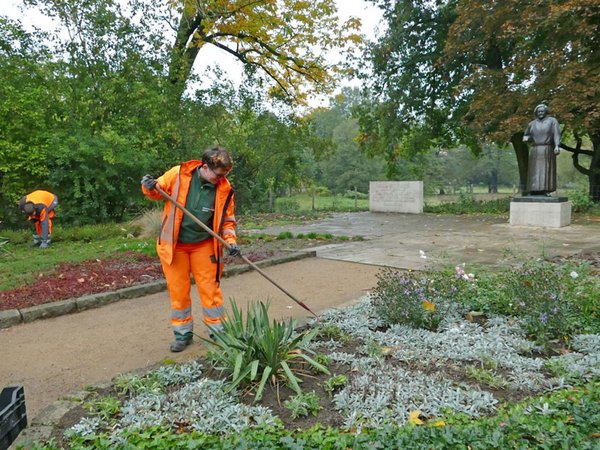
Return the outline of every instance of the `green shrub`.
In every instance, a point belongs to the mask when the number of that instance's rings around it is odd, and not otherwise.
[[[256,388],[255,401],[260,399],[267,383],[274,385],[283,382],[291,387],[297,394],[301,393],[298,375],[305,364],[324,373],[329,373],[327,369],[308,355],[314,353],[305,347],[316,334],[316,330],[300,334],[295,332],[295,322],[292,318],[286,322],[273,320],[271,325],[268,315],[268,304],[260,302],[249,305],[245,321],[233,299],[231,305],[232,313],[227,321],[223,321],[224,332],[215,334],[214,341],[206,340],[209,351],[207,356],[218,369],[230,375],[229,392],[241,385],[251,385]]]
[[[310,414],[316,416],[321,408],[319,404],[319,397],[314,391],[310,393],[301,393],[291,397],[284,402],[284,407],[291,411],[291,417],[295,419],[308,416]]]
[[[447,203],[443,203],[435,205],[430,205],[426,203],[424,206],[424,212],[440,214],[505,214],[509,212],[510,206],[510,199],[508,198],[484,201],[477,201],[470,195],[461,193],[458,202]]]
[[[580,189],[569,193],[569,199],[571,203],[574,212],[588,212],[599,206],[596,203],[595,204],[587,191],[582,189]]]
[[[331,377],[324,382],[323,387],[325,391],[329,393],[330,396],[332,396],[334,392],[344,387],[348,382],[346,375],[341,374],[337,375]]]
[[[573,320],[573,303],[567,300],[567,293],[573,280],[563,272],[563,268],[551,263],[543,261],[531,261],[524,266],[508,270],[496,277],[491,277],[491,281],[495,287],[496,295],[490,297],[486,304],[486,308],[493,313],[517,317],[522,321],[524,328],[529,336],[535,339],[538,344],[545,346],[553,339],[560,339],[564,341],[575,331]]]
[[[478,279],[471,303],[476,303],[480,310],[489,313],[515,317],[521,321],[528,335],[547,351],[552,340],[558,340],[566,344],[574,334],[583,332],[596,333],[600,330],[598,314],[600,307],[600,284],[587,267],[564,263],[556,264],[541,260],[531,260],[521,266],[486,275]]]
[[[373,303],[375,309],[382,319],[389,324],[402,324],[417,328],[423,328],[435,331],[442,317],[440,309],[436,307],[435,299],[436,295],[428,278],[418,275],[414,272],[402,272],[391,269],[385,269],[377,275],[378,281],[372,293]]]
[[[558,340],[566,345],[575,333],[597,333],[600,329],[598,313],[600,309],[600,283],[587,266],[578,266],[566,263],[556,264],[541,260],[531,260],[522,266],[484,275],[476,280],[472,274],[466,274],[461,266],[457,266],[453,275],[448,271],[419,274],[412,272],[403,272],[387,269],[378,274],[378,281],[372,296],[376,311],[388,324],[402,324],[434,331],[449,307],[460,307],[463,311],[478,310],[487,313],[514,317],[520,320],[527,335],[545,350],[549,350],[552,343]]]
[[[298,201],[292,198],[280,198],[276,200],[275,208],[276,212],[285,213],[285,214],[296,213],[300,211],[300,205]]]
[[[278,240],[293,239],[294,236],[292,232],[288,231],[283,231],[285,232],[280,232],[277,236],[277,238]]]

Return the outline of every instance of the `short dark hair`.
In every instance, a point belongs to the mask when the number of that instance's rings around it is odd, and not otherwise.
[[[35,211],[35,207],[34,203],[30,201],[26,201],[26,197],[23,197],[20,201],[20,206],[19,204],[20,209],[24,214],[29,215],[33,215]]]
[[[228,151],[224,148],[219,146],[215,146],[207,149],[203,152],[202,159],[202,163],[207,165],[210,169],[214,169],[219,168],[228,171],[233,167],[233,161]]]

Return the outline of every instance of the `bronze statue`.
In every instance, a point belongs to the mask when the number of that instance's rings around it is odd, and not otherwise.
[[[528,178],[527,187],[530,195],[547,195],[556,190],[556,157],[560,152],[560,130],[558,121],[554,117],[548,116],[549,110],[548,106],[544,104],[539,104],[534,110],[535,119],[529,123],[523,137],[523,142],[534,141],[529,154],[528,167]]]

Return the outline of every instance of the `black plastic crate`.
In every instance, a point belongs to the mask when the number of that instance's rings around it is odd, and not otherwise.
[[[19,434],[27,425],[27,421],[24,390],[23,386],[8,386],[3,389],[0,394],[0,450],[6,450]]]

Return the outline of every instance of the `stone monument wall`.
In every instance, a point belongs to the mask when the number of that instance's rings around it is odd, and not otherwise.
[[[422,213],[424,202],[422,181],[391,181],[387,182],[381,181],[371,181],[369,188],[369,208],[371,212],[387,212],[410,213]]]

